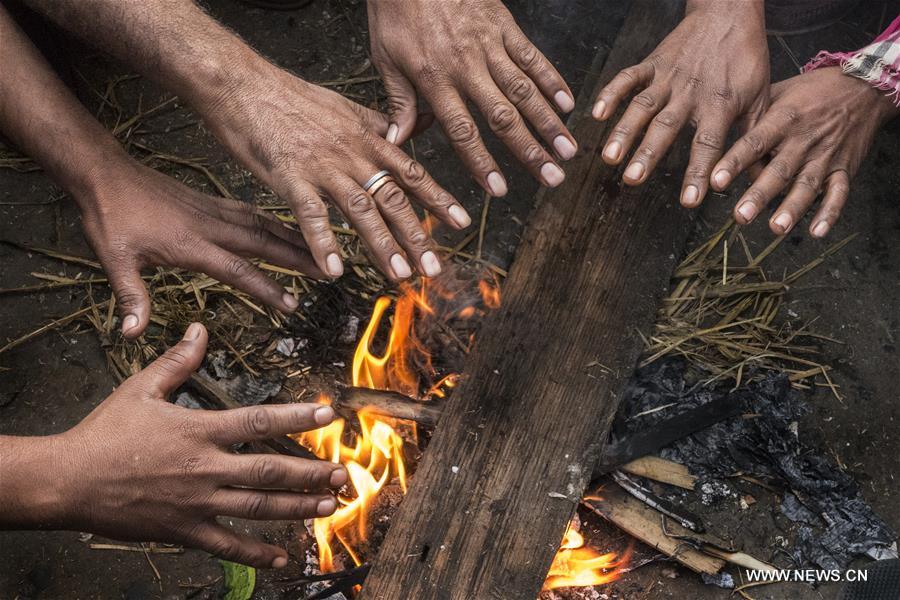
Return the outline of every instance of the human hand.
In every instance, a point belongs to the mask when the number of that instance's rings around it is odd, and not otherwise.
[[[605,120],[612,116],[623,99],[633,92],[639,91],[609,135],[602,156],[606,164],[619,165],[646,131],[622,176],[627,185],[637,185],[644,182],[675,141],[681,129],[690,122],[695,128],[690,159],[682,184],[681,203],[688,208],[698,206],[707,192],[713,166],[722,154],[729,129],[736,120],[745,130],[765,111],[769,85],[769,64],[762,1],[722,2],[715,0],[692,0],[688,4],[684,19],[642,63],[623,70],[600,91],[592,113],[596,119]]]
[[[118,166],[107,165],[105,178],[91,189],[90,198],[78,198],[81,207],[85,234],[108,276],[122,319],[122,332],[128,338],[135,338],[143,332],[149,322],[151,304],[140,269],[153,266],[180,267],[202,272],[255,297],[273,308],[289,313],[297,308],[298,302],[283,286],[266,276],[245,257],[256,257],[317,277],[324,276],[312,259],[300,233],[285,227],[282,223],[247,204],[206,195],[154,170],[125,159]]]
[[[327,208],[319,194],[329,195],[368,247],[376,266],[394,281],[409,277],[412,273],[408,257],[425,276],[437,276],[442,266],[431,248],[432,242],[411,206],[409,196],[446,224],[458,229],[468,226],[471,220],[461,205],[434,181],[422,166],[383,138],[389,128],[386,117],[319,86],[312,85],[266,63],[257,62],[234,88],[212,99],[195,103],[212,130],[241,162],[290,205],[317,266],[334,278],[343,272],[337,241],[330,227]],[[371,194],[361,188],[379,170],[388,170],[395,179]]]
[[[346,468],[333,463],[267,454],[232,454],[227,450],[231,445],[314,429],[329,424],[335,416],[331,407],[313,404],[295,404],[260,406],[221,411],[190,410],[168,403],[165,399],[200,366],[206,351],[207,333],[203,326],[196,322],[187,329],[184,339],[139,373],[130,378],[73,429],[51,439],[57,459],[43,466],[56,471],[52,479],[58,483],[60,504],[40,521],[57,527],[91,532],[118,539],[168,542],[200,548],[225,559],[257,567],[285,567],[287,551],[238,533],[216,522],[217,515],[262,520],[297,520],[331,515],[337,507],[336,499],[326,490],[343,485],[347,480]]]
[[[757,124],[733,145],[715,167],[712,183],[715,189],[724,190],[738,174],[767,156],[773,156],[735,206],[734,217],[741,224],[749,223],[779,194],[790,185],[790,190],[770,220],[770,229],[779,236],[789,232],[812,205],[817,196],[824,190],[823,199],[809,226],[810,235],[819,238],[825,236],[838,219],[848,196],[850,182],[865,157],[879,127],[900,112],[888,97],[865,81],[843,74],[839,66],[815,70],[772,85],[770,107]]]
[[[554,187],[563,182],[564,174],[554,159],[528,129],[529,124],[560,159],[567,160],[575,156],[577,144],[551,106],[551,100],[560,111],[569,112],[575,107],[571,91],[553,66],[523,34],[508,11],[499,0],[435,1],[427,0],[373,0],[368,3],[368,11],[373,63],[382,75],[389,98],[391,119],[387,140],[400,144],[412,133],[417,111],[416,89],[428,101],[451,143],[479,184],[494,197],[507,194],[507,184],[497,164],[485,147],[464,100],[471,100],[485,117],[490,127],[532,174],[545,185]]]

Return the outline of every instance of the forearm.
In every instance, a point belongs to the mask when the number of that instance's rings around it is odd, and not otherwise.
[[[753,19],[747,25],[764,24],[764,0],[742,0],[738,1],[730,0],[687,0],[685,7],[685,13],[689,14],[697,12],[713,13],[717,14],[730,15],[735,19]]]
[[[0,436],[0,529],[52,529],[65,527],[64,507],[69,500],[63,490],[62,479],[57,474],[67,472],[63,463],[66,452],[59,452],[62,441],[59,436],[37,437],[22,437]]]
[[[23,151],[44,167],[54,180],[81,202],[93,196],[92,192],[102,177],[101,168],[124,158],[125,153],[113,136],[91,116],[56,76],[50,67],[24,34],[20,31],[7,12],[0,5],[0,56],[7,57],[0,72],[0,130]]]
[[[273,67],[235,35],[205,13],[192,0],[146,0],[139,2],[115,0],[24,0],[28,5],[86,41],[106,51],[178,95],[201,113],[215,110],[235,88],[252,83],[253,76]]]

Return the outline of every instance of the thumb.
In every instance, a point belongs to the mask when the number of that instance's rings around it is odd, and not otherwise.
[[[417,111],[417,97],[415,89],[406,77],[389,67],[383,71],[383,80],[388,99],[389,126],[385,137],[388,142],[399,146],[406,142],[413,134],[416,127],[418,118]]]
[[[122,320],[121,330],[123,335],[128,339],[134,339],[141,335],[149,322],[150,308],[149,296],[137,266],[133,264],[119,264],[106,269]]]
[[[207,331],[203,325],[195,322],[188,327],[181,341],[169,349],[165,353],[150,364],[137,375],[147,390],[164,399],[189,378],[191,374],[199,368],[205,356],[208,338]]]

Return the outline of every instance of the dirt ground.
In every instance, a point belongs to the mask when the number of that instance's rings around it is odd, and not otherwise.
[[[859,481],[866,498],[893,529],[900,531],[900,486],[894,474],[900,472],[900,415],[894,386],[900,377],[897,349],[900,332],[900,210],[896,191],[900,186],[900,119],[881,133],[855,181],[843,218],[830,236],[831,242],[858,231],[860,237],[788,292],[790,317],[803,321],[817,316],[816,331],[842,341],[825,346],[825,361],[832,366],[843,400],[820,388],[811,395],[812,414],[800,425],[801,434],[825,450]],[[141,553],[90,549],[85,536],[76,532],[3,532],[0,537],[0,598],[74,598],[212,598],[220,592],[221,566],[202,552],[147,557]],[[92,331],[70,327],[49,333],[0,356],[0,434],[39,435],[63,431],[83,418],[114,387],[101,347]],[[235,0],[209,0],[209,10],[276,63],[314,82],[326,82],[364,72],[368,43],[363,0],[316,0],[300,11],[276,12],[248,8]],[[556,64],[577,93],[595,53],[609,50],[627,11],[628,2],[583,0],[511,1],[510,7],[525,30]],[[0,240],[58,249],[88,256],[76,209],[42,173],[18,173],[4,168],[0,173]],[[863,3],[855,14],[821,32],[770,40],[774,79],[786,78],[819,49],[855,49],[873,37],[880,21],[898,10],[873,1]],[[244,200],[258,199],[265,194],[229,162],[223,150],[183,111],[150,121],[144,139],[160,149],[183,156],[203,156],[217,174]],[[502,267],[510,262],[537,188],[494,140],[487,140],[511,181],[509,197],[493,202],[485,243],[485,256]],[[634,599],[729,598],[731,592],[706,586],[691,572],[661,561],[636,570],[590,596]],[[79,293],[64,292],[33,295],[0,294],[0,340],[13,339],[79,307]],[[481,195],[435,127],[414,142],[418,159],[474,214],[480,214]],[[98,53],[54,36],[54,42],[67,44],[69,61],[59,66],[87,105],[97,107],[96,90],[113,76],[129,72]],[[297,540],[307,535],[302,524],[277,523],[266,526],[234,523],[287,546],[295,559],[285,574],[261,574],[255,598],[283,598],[278,579],[300,574],[304,557]],[[30,272],[76,274],[71,266],[0,243],[0,278],[3,289],[36,283]],[[803,222],[769,260],[773,271],[791,270],[816,257],[830,242],[810,240]],[[755,522],[777,512],[777,504],[761,502],[739,516],[746,525],[749,543],[764,561],[772,557],[772,540],[758,538]],[[704,206],[693,239],[700,242],[723,222],[735,198],[716,195]],[[749,589],[753,598],[834,598],[836,587],[791,586]],[[143,79],[123,84],[121,102],[131,107],[153,105],[168,96]],[[746,228],[752,248],[757,251],[772,240],[768,228],[759,224]],[[341,89],[368,104],[380,94],[376,82]],[[175,172],[193,186],[209,187],[203,179],[184,170]],[[623,534],[598,527],[611,544],[622,544]],[[679,171],[655,176],[680,177]],[[602,545],[597,532],[590,539]]]

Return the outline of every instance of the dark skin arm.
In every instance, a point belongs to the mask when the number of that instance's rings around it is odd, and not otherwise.
[[[603,160],[614,166],[628,160],[623,179],[627,185],[639,185],[646,180],[675,141],[680,131],[689,124],[695,128],[690,159],[682,183],[681,204],[687,207],[697,207],[706,195],[713,166],[721,158],[729,129],[736,122],[746,131],[766,109],[769,84],[769,64],[762,0],[688,0],[684,19],[643,62],[622,71],[601,90],[593,110],[593,116],[600,120],[610,119],[626,96],[636,93],[623,115],[612,128],[602,154]]]
[[[394,281],[411,276],[413,267],[432,277],[442,268],[432,248],[433,243],[411,206],[413,200],[453,228],[467,227],[471,221],[462,206],[430,177],[423,167],[386,139],[388,118],[325,89],[308,83],[268,62],[189,0],[149,0],[138,2],[115,0],[25,0],[58,24],[109,52],[186,100],[233,156],[290,205],[318,269],[336,278],[343,272],[338,243],[330,227],[324,195],[347,217],[367,246],[376,266]],[[373,196],[362,189],[362,184],[382,168],[391,172],[396,181],[379,189]]]
[[[47,173],[71,195],[81,210],[85,234],[109,277],[122,319],[122,332],[131,339],[142,333],[149,321],[150,301],[141,276],[141,269],[156,266],[176,266],[201,271],[254,296],[272,307],[289,313],[297,308],[297,300],[248,261],[248,257],[256,257],[315,276],[322,276],[299,233],[243,203],[207,196],[140,164],[129,157],[117,140],[84,109],[53,73],[48,64],[0,6],[0,55],[8,57],[0,71],[0,130],[46,169]]]
[[[287,551],[236,532],[217,522],[218,515],[250,519],[297,520],[329,515],[336,509],[336,500],[328,489],[343,486],[348,476],[344,467],[327,462],[264,454],[231,454],[231,445],[323,427],[335,418],[332,408],[312,403],[249,407],[225,411],[192,410],[169,404],[166,398],[200,366],[208,343],[205,327],[194,322],[180,342],[138,374],[130,378],[73,429],[57,435],[26,438],[0,435],[0,529],[62,529],[91,532],[117,539],[174,543],[199,548],[225,559],[262,568],[286,566]]]
[[[552,152],[561,160],[573,158],[578,146],[554,110],[569,112],[575,106],[571,91],[553,66],[524,35],[505,6],[498,0],[369,0],[368,8],[373,65],[383,74],[392,117],[387,139],[401,143],[408,139],[416,122],[417,92],[428,101],[451,143],[479,184],[493,196],[504,196],[507,191],[506,181],[482,140],[466,105],[467,99],[476,105],[492,130],[541,183],[553,188],[563,182],[564,174]]]
[[[868,152],[877,131],[887,122],[900,114],[900,109],[882,92],[863,80],[843,74],[840,67],[827,67],[773,84],[770,107],[757,124],[734,144],[716,165],[712,181],[715,189],[724,190],[738,174],[763,160],[769,161],[735,205],[734,217],[737,222],[746,224],[754,220],[776,196],[787,190],[785,197],[769,221],[771,232],[781,235],[789,233],[822,193],[822,200],[808,227],[812,237],[823,238],[837,221],[849,195],[850,183]]]

